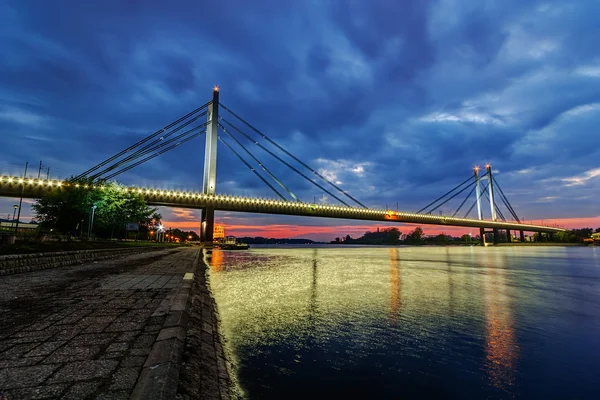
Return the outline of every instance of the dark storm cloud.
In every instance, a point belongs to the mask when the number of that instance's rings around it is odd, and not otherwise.
[[[501,182],[526,214],[563,215],[558,197],[580,198],[572,216],[591,216],[598,212],[586,190],[596,187],[599,150],[596,128],[600,114],[600,61],[597,48],[599,3],[595,1],[408,1],[325,1],[281,2],[268,0],[209,2],[118,1],[88,2],[66,1],[50,2],[7,1],[0,5],[0,44],[4,54],[0,66],[0,124],[3,172],[17,172],[25,160],[44,159],[59,176],[83,171],[209,100],[212,84],[220,84],[222,102],[367,204],[380,207],[400,201],[402,209],[415,210],[466,178],[474,165],[492,162]],[[122,176],[124,182],[140,182],[144,185],[199,189],[204,143],[197,139]],[[219,148],[219,191],[270,197],[264,185],[224,147]],[[242,139],[262,162],[307,202],[324,194],[246,140]],[[569,183],[569,179],[584,179],[586,189]],[[222,111],[223,116],[240,127],[244,125]]]

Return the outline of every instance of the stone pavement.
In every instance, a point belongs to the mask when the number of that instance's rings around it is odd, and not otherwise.
[[[59,398],[64,399],[128,399],[139,382],[140,374],[151,353],[155,355],[153,347],[157,341],[165,338],[183,341],[180,330],[170,335],[169,329],[163,329],[169,306],[175,299],[181,297],[185,273],[193,272],[199,253],[199,249],[178,249],[139,254],[119,259],[0,277],[0,392],[10,400]],[[178,302],[187,302],[185,297]]]

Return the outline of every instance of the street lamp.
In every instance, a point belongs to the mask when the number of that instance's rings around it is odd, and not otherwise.
[[[13,215],[11,223],[11,230],[14,224],[15,216],[16,212],[19,207],[18,205],[13,205]]]
[[[95,205],[94,203],[91,208],[91,216],[88,231],[88,241],[91,237],[91,233],[93,225],[95,210],[97,207],[96,203]]]

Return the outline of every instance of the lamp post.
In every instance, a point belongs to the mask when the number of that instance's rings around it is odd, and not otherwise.
[[[15,216],[16,212],[19,207],[18,205],[13,205],[13,214],[11,224],[11,230],[13,226],[15,221]]]
[[[96,203],[95,205],[94,203],[91,208],[91,216],[88,231],[88,241],[91,237],[91,233],[93,225],[95,210],[97,207]]]

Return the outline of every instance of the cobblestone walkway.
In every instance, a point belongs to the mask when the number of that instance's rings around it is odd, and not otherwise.
[[[138,379],[140,372],[166,318],[158,310],[175,295],[198,252],[192,248],[139,254],[120,259],[0,277],[0,392],[10,400],[59,398],[64,399],[128,399]]]

